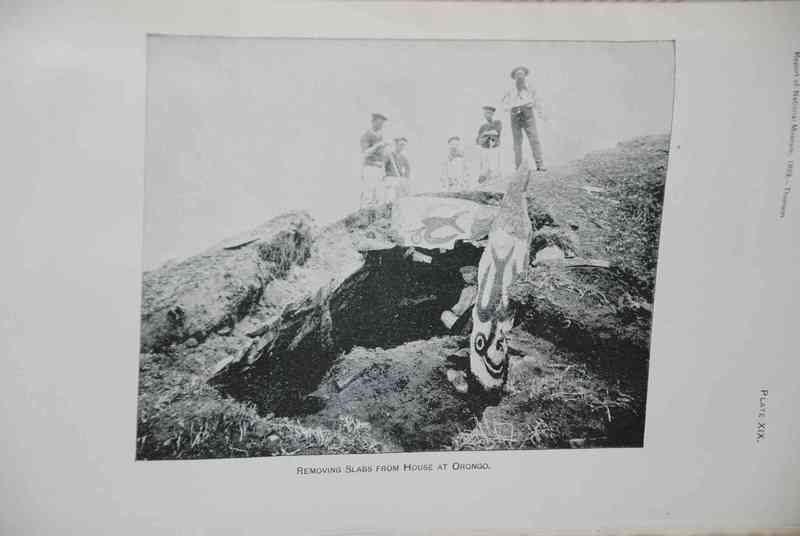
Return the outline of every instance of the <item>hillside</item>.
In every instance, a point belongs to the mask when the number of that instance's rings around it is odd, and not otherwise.
[[[432,262],[412,262],[399,246],[389,218],[372,219],[364,210],[320,230],[306,213],[290,213],[196,256],[144,274],[136,459],[166,459],[431,450],[504,449],[642,445],[655,262],[669,138],[662,136],[635,139],[534,178],[527,193],[534,231],[533,253],[557,246],[568,259],[539,260],[512,291],[519,323],[512,334],[510,375],[506,393],[497,401],[457,393],[446,379],[447,364],[466,347],[463,324],[448,330],[437,317],[457,301],[462,285],[459,269],[477,264],[481,244],[458,244],[452,250],[427,252]],[[450,196],[468,198],[490,206],[498,204],[501,194],[470,192]]]

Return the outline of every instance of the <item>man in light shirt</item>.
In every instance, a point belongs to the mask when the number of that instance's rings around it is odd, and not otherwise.
[[[383,141],[382,127],[388,117],[379,113],[372,113],[372,127],[362,135],[360,142],[362,161],[362,181],[361,208],[375,208],[382,203],[382,190],[386,157],[385,152],[388,142]]]
[[[535,111],[542,117],[541,106],[537,99],[535,91],[530,88],[526,79],[530,71],[526,66],[519,66],[511,71],[511,77],[513,81],[513,85],[505,94],[502,101],[506,110],[510,112],[511,127],[514,145],[515,165],[518,169],[522,162],[522,137],[524,131],[528,139],[536,166],[538,171],[545,171],[541,146],[536,125]]]

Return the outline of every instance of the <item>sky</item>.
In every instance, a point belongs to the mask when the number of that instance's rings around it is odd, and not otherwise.
[[[503,165],[514,164],[509,116],[500,107],[501,96],[511,86],[510,70],[520,64],[533,70],[528,82],[536,89],[548,121],[538,123],[546,166],[552,167],[639,135],[669,133],[672,113],[674,58],[672,42],[599,43],[587,42],[280,39],[148,36],[143,268],[149,270],[169,260],[182,259],[290,210],[307,210],[320,225],[332,222],[357,208],[360,188],[360,137],[370,126],[370,114],[376,110],[388,116],[384,139],[403,135],[409,140],[406,152],[412,167],[412,190],[418,192],[436,190],[447,153],[447,138],[460,135],[468,154],[482,120],[482,105],[498,106],[496,118],[503,120]]]

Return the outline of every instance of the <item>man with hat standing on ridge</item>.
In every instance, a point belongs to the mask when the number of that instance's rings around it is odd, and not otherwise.
[[[384,167],[386,159],[384,151],[389,142],[383,141],[382,127],[388,117],[379,113],[372,113],[372,127],[362,135],[360,141],[362,161],[362,179],[361,208],[376,208],[381,203],[384,173]]]
[[[499,148],[502,129],[502,122],[493,118],[496,108],[492,106],[483,106],[485,122],[479,128],[476,140],[481,152],[480,167],[480,173],[478,179],[478,184],[495,178],[500,175],[500,162],[499,158],[500,154]]]
[[[515,165],[518,170],[522,162],[522,132],[524,131],[528,139],[538,171],[545,171],[541,146],[536,124],[535,110],[542,117],[541,107],[534,90],[528,86],[526,79],[530,71],[526,66],[518,66],[511,71],[511,77],[513,81],[513,85],[505,94],[503,98],[503,104],[510,113],[510,119],[513,139],[514,143]]]

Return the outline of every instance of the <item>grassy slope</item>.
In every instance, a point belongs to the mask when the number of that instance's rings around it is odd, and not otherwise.
[[[227,336],[213,334],[197,347],[179,344],[160,353],[146,353],[141,355],[137,441],[137,459],[200,458],[302,454],[381,452],[387,447],[369,425],[346,415],[320,426],[301,425],[297,420],[257,415],[252,407],[222,396],[204,383],[218,359],[237,351],[247,339],[242,332],[256,321],[263,321],[280,309],[280,304],[260,304]],[[594,437],[607,432],[612,417],[620,426],[643,407],[642,373],[633,389],[614,374],[597,373],[596,363],[609,359],[608,355],[581,356],[537,338],[533,348],[513,358],[512,392],[503,407],[489,408],[474,430],[455,435],[451,449],[520,448],[564,446],[577,437],[577,446],[591,446]],[[625,280],[641,275],[641,254],[629,246],[620,248],[615,242],[627,225],[635,227],[642,222],[634,218],[620,220],[614,209],[623,201],[613,195],[626,191],[618,185],[621,176],[626,184],[650,173],[648,185],[663,188],[668,137],[653,137],[633,141],[606,152],[591,155],[567,169],[539,176],[531,189],[534,213],[551,215],[537,223],[559,229],[550,236],[539,236],[546,243],[568,243],[579,256],[609,259],[621,268]],[[549,307],[551,322],[576,321],[576,332],[557,330],[546,335],[552,340],[594,342],[622,338],[640,339],[644,329],[649,341],[649,316],[637,304],[648,298],[646,280],[631,284],[587,281],[589,275],[546,267],[537,268],[518,298],[542,319]],[[282,278],[272,280],[273,293],[281,303],[293,299],[298,269],[278,266]],[[353,263],[354,259],[326,259],[312,253],[308,263],[319,265],[307,279],[312,286],[338,264]],[[349,220],[339,230],[349,236],[365,228]],[[587,310],[595,311],[598,323],[580,322]],[[604,187],[604,192],[594,193],[583,190],[582,186]],[[328,251],[337,251],[336,243],[322,245]],[[654,266],[646,268],[645,279],[654,273]],[[611,324],[605,335],[596,329]],[[652,210],[643,221],[652,223]],[[524,327],[535,331],[532,323]]]

